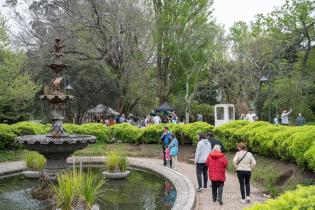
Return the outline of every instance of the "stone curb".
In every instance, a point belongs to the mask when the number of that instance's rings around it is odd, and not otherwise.
[[[27,169],[26,165],[24,161],[12,161],[14,162],[9,162],[1,163],[0,166],[0,176],[4,176],[14,174],[19,173]]]
[[[179,172],[171,169],[160,164],[160,161],[154,159],[136,158],[128,158],[130,166],[151,171],[160,175],[171,181],[175,187],[177,191],[177,197],[173,206],[172,210],[193,210],[195,202],[195,189],[193,183],[185,176]],[[14,161],[16,162],[0,163],[0,176],[9,175],[7,174],[17,173],[26,170],[25,161]],[[106,157],[75,157],[75,163],[88,163],[103,164]],[[73,157],[69,157],[67,160],[68,164],[73,164]]]

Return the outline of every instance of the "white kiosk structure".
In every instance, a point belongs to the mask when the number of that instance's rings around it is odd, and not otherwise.
[[[215,125],[215,126],[219,126],[221,125],[229,122],[235,120],[235,108],[233,104],[218,104],[214,106]]]

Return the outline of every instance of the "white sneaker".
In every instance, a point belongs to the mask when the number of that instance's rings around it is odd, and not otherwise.
[[[244,204],[246,204],[246,200],[245,199],[241,199],[240,202]]]
[[[251,198],[248,196],[247,195],[246,200],[249,204],[251,202]]]

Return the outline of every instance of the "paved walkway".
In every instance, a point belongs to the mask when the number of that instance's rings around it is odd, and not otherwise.
[[[223,201],[224,205],[222,207],[217,203],[213,203],[212,200],[211,187],[199,193],[197,191],[196,195],[195,210],[228,210],[240,210],[246,207],[250,206],[250,204],[240,204],[240,198],[239,185],[237,177],[233,174],[227,173],[227,179],[225,183],[223,195]],[[181,173],[191,180],[197,189],[197,182],[194,165],[182,162],[178,162],[174,164],[175,166],[175,170]],[[0,175],[5,175],[9,173],[14,173],[19,172],[25,169],[25,165],[23,161],[16,161],[14,162],[0,163]],[[252,202],[261,202],[264,200],[261,192],[257,188],[252,186],[251,189],[251,194]],[[162,160],[152,159],[142,159],[148,163],[152,163],[152,165],[161,164],[162,166]]]
[[[235,174],[226,173],[226,180],[223,193],[223,206],[220,206],[217,202],[215,203],[212,202],[212,195],[211,188],[206,189],[199,193],[196,193],[196,197],[195,210],[215,210],[219,209],[226,210],[240,210],[246,207],[250,206],[250,204],[241,204],[240,201],[241,197],[240,196],[239,184],[238,179]],[[179,162],[175,165],[175,169],[189,178],[194,184],[197,190],[198,185],[195,172],[195,165]],[[255,186],[251,186],[251,194],[252,202],[263,202],[262,193]]]

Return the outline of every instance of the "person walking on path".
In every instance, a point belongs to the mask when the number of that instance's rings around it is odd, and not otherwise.
[[[284,125],[288,126],[289,124],[289,115],[291,114],[292,110],[291,108],[289,112],[287,112],[287,109],[284,109],[281,115],[281,124]]]
[[[251,198],[250,197],[250,186],[251,170],[255,167],[256,163],[256,162],[251,152],[246,151],[246,145],[243,143],[239,143],[238,146],[238,150],[239,150],[236,154],[233,160],[233,164],[237,172],[237,175],[239,180],[241,195],[242,197],[241,202],[243,203],[250,202]]]
[[[303,126],[306,122],[305,118],[304,117],[300,111],[298,114],[298,117],[296,119],[296,125],[299,126]]]
[[[162,137],[161,135],[162,146],[163,152],[163,156],[164,164],[162,165],[166,166],[167,164],[166,158],[165,155],[165,151],[170,142],[172,133],[169,131],[168,127],[164,127]]]
[[[214,138],[214,136],[212,132],[208,132],[207,135],[208,141],[210,142],[211,146],[212,150],[213,149],[215,145],[219,145],[221,149],[221,150],[219,151],[224,152],[224,147],[222,143],[218,140]]]
[[[258,120],[258,118],[256,114],[254,113],[252,109],[250,109],[249,113],[246,114],[245,119],[246,120],[251,121],[249,122],[254,122]]]
[[[196,173],[197,177],[198,185],[198,192],[200,192],[205,188],[207,188],[208,177],[207,172],[208,172],[208,168],[206,165],[206,161],[210,152],[211,152],[211,145],[207,138],[206,140],[206,135],[202,133],[201,133],[197,136],[199,137],[199,141],[197,145],[195,156]],[[203,184],[202,181],[202,176],[203,178]]]
[[[228,165],[228,161],[224,155],[221,151],[220,145],[215,145],[212,151],[209,155],[207,159],[206,164],[208,166],[209,178],[211,180],[212,188],[212,192],[213,202],[214,202],[218,201],[220,205],[223,205],[222,196],[224,183],[226,179],[225,175],[225,171]]]
[[[178,141],[175,135],[175,134],[172,133],[172,140],[171,142],[168,146],[169,150],[170,148],[171,162],[170,167],[172,168],[173,165],[174,167],[174,162],[178,161],[177,160],[178,150]]]

